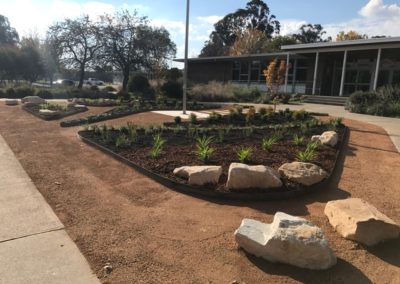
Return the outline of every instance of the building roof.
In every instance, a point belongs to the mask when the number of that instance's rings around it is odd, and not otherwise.
[[[191,62],[202,62],[211,61],[209,62],[218,61],[227,61],[244,59],[253,58],[257,58],[261,57],[264,58],[273,57],[286,56],[288,52],[279,52],[275,53],[266,53],[254,54],[235,56],[225,56],[205,57],[189,58],[188,60]],[[174,61],[179,62],[184,62],[184,59],[179,58],[181,59],[174,59]]]
[[[343,48],[351,46],[370,45],[374,45],[394,43],[400,43],[400,37],[389,37],[385,38],[373,38],[369,39],[351,40],[344,41],[328,42],[311,43],[307,44],[301,44],[287,45],[280,47],[284,51],[295,51],[309,49],[318,49],[338,47],[343,47]]]
[[[383,47],[400,47],[400,37],[389,37],[385,38],[377,38],[356,40],[352,40],[333,42],[323,42],[304,44],[285,45],[281,47],[282,51],[274,53],[265,53],[236,56],[223,56],[207,57],[189,58],[189,62],[204,62],[227,61],[246,59],[251,59],[277,57],[283,57],[290,53],[291,58],[298,56],[301,57],[301,54],[306,54],[310,52],[337,51],[342,51],[346,49],[360,50],[363,49]],[[184,59],[173,59],[177,62],[184,62]]]

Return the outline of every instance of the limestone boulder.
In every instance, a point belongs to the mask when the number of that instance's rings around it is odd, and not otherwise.
[[[318,166],[314,164],[310,163],[296,162],[288,163],[282,165],[279,169],[279,173],[290,181],[298,183],[306,186],[310,186],[316,184],[320,182],[327,177],[327,172]]]
[[[320,139],[321,135],[314,135],[313,137],[312,135],[311,141],[313,142],[320,141]]]
[[[251,166],[245,164],[237,163],[232,163],[229,168],[228,178],[226,186],[228,189],[242,189],[257,188],[264,189],[282,187],[282,182],[280,176],[278,172],[272,168],[263,165]]]
[[[382,213],[380,212],[373,206],[359,198],[349,198],[351,199],[332,201],[328,202],[323,213],[328,217],[330,223],[337,232],[345,238],[359,242],[368,246],[372,246],[387,240],[399,237],[400,233],[400,228],[398,224]]]
[[[177,176],[188,180],[189,185],[201,186],[208,184],[217,184],[219,180],[222,173],[222,166],[183,166],[185,167],[176,168],[173,173]]]
[[[240,247],[249,253],[267,260],[271,262],[276,262],[288,264],[303,268],[318,270],[328,269],[336,264],[336,257],[330,248],[328,241],[325,237],[321,229],[305,219],[279,212],[275,214],[273,222],[269,224],[262,223],[258,221],[250,219],[244,219],[239,227],[234,233],[236,241]]]
[[[21,98],[22,103],[27,103],[38,104],[42,104],[46,103],[46,100],[43,99],[38,96],[27,96],[22,99]]]
[[[334,131],[326,131],[328,132],[324,132],[319,138],[320,142],[324,145],[325,145],[329,146],[334,147],[337,145],[338,141],[338,134]]]
[[[6,99],[5,101],[5,105],[12,106],[18,105],[18,100],[12,99]]]

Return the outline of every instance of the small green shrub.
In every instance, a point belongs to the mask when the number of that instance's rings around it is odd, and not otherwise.
[[[89,89],[92,91],[99,91],[99,87],[95,85],[92,86],[91,85]]]
[[[5,92],[6,99],[7,98],[13,98],[11,99],[17,98],[16,93],[14,89],[15,88],[7,88]]]
[[[115,144],[117,148],[129,148],[131,146],[131,142],[128,136],[124,134],[120,135],[119,135],[116,140],[116,144]]]
[[[146,76],[140,74],[136,74],[136,75],[131,76],[128,82],[128,91],[130,92],[137,93],[135,92],[144,93],[150,88],[150,84]]]
[[[208,137],[204,136],[202,137],[197,139],[196,148],[196,152],[195,152],[198,158],[205,163],[210,160],[211,157],[215,151],[215,149],[211,147],[210,146],[210,145],[213,141],[213,137]]]
[[[160,134],[158,134],[153,137],[153,146],[150,152],[150,157],[154,159],[159,157],[162,151],[163,147],[166,142],[167,141],[163,139]]]
[[[198,120],[197,122],[197,115],[195,113],[191,113],[189,116],[190,123],[193,124],[197,124]]]
[[[267,112],[267,108],[263,107],[259,109],[259,112],[261,116],[266,115],[268,111]]]
[[[276,136],[273,136],[269,138],[264,138],[262,141],[261,145],[263,150],[268,151],[270,151],[272,149],[273,145],[275,145],[277,143],[278,139]]]
[[[237,152],[237,157],[240,162],[243,163],[250,160],[252,156],[253,152],[253,148],[249,147],[241,147]]]
[[[162,93],[169,98],[178,99],[182,99],[183,95],[183,84],[177,81],[168,81],[164,83],[161,88]]]
[[[299,151],[296,155],[296,157],[297,161],[305,163],[312,162],[314,159],[315,161],[316,155],[315,150],[306,150],[304,151]]]
[[[305,139],[303,136],[298,136],[296,133],[293,137],[293,143],[295,146],[299,146],[303,144]]]
[[[102,90],[106,92],[115,92],[118,90],[112,86],[107,86],[102,89]]]
[[[174,119],[175,124],[179,125],[180,123],[181,125],[182,120],[180,116],[176,116]]]

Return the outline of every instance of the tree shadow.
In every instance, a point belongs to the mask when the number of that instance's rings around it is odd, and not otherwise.
[[[299,282],[308,284],[333,283],[339,283],[366,284],[373,283],[364,273],[350,263],[340,258],[337,259],[337,264],[331,268],[326,270],[314,270],[304,269],[285,264],[277,263],[273,263],[258,257],[245,253],[250,262],[263,272],[271,275],[286,276]]]
[[[373,247],[362,247],[370,253],[384,261],[388,263],[397,267],[400,267],[400,238],[396,238],[398,239],[391,240],[377,245]]]

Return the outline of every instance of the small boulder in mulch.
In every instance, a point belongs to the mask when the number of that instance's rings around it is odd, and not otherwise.
[[[38,96],[27,96],[21,99],[22,104],[23,103],[40,104],[45,104],[46,102],[47,101],[43,99]]]
[[[219,180],[222,173],[222,166],[183,166],[185,167],[176,168],[173,173],[177,176],[188,180],[189,185],[193,185],[200,186],[208,184],[217,184]]]
[[[373,206],[361,199],[357,198],[349,198],[351,199],[332,201],[328,202],[323,213],[328,217],[330,223],[337,232],[345,238],[359,242],[368,246],[372,246],[387,240],[399,237],[400,233],[400,226]]]
[[[11,106],[15,106],[19,104],[18,100],[12,99],[6,99],[5,101],[5,105]]]
[[[257,188],[261,189],[278,188],[282,186],[282,182],[280,176],[278,172],[272,168],[265,166],[261,165],[251,166],[245,164],[237,163],[232,163],[229,168],[228,174],[228,178],[226,186],[227,189],[246,189]]]
[[[279,173],[290,181],[301,184],[306,186],[310,186],[316,184],[320,182],[327,177],[327,172],[320,167],[314,164],[310,163],[296,162],[288,163],[282,165],[279,169]]]
[[[258,257],[261,257],[269,261],[290,264],[302,268],[318,270],[328,269],[337,263],[336,257],[330,247],[328,242],[321,229],[305,219],[279,212],[275,214],[273,222],[269,224],[262,223],[258,221],[250,219],[244,219],[239,228],[234,232],[236,241],[245,251]]]

